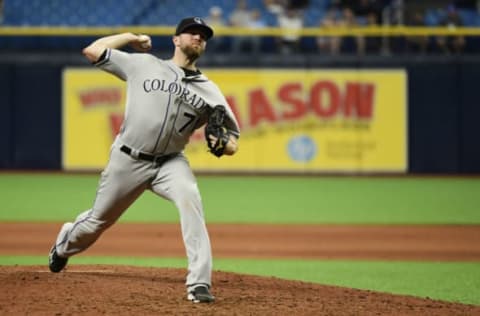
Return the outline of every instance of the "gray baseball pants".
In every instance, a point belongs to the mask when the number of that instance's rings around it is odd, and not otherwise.
[[[69,257],[85,250],[94,243],[105,230],[115,223],[127,208],[147,189],[174,203],[180,213],[181,230],[188,260],[188,272],[186,281],[187,287],[196,284],[204,284],[211,285],[212,258],[210,241],[205,223],[200,193],[195,178],[187,160],[181,153],[160,165],[149,161],[137,159],[120,151],[120,144],[116,142],[111,146],[110,159],[100,178],[96,196],[92,209],[86,211],[80,214],[73,223],[65,223],[57,237],[56,244],[57,254],[62,257]]]

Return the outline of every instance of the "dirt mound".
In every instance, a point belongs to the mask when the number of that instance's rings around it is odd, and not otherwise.
[[[0,314],[7,315],[179,315],[381,315],[480,315],[480,307],[406,296],[401,296],[375,292],[300,282],[215,271],[213,275],[213,292],[217,299],[214,304],[194,304],[186,300],[184,282],[186,271],[182,269],[149,268],[99,265],[71,265],[63,272],[56,274],[50,273],[46,266],[0,266]]]

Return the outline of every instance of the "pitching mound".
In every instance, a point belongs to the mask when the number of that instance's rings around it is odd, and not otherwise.
[[[480,306],[465,305],[412,297],[299,282],[215,271],[213,277],[213,293],[217,299],[214,304],[194,304],[186,300],[184,281],[186,271],[182,269],[147,268],[120,266],[90,265],[72,265],[64,272],[56,274],[50,273],[45,266],[18,266],[14,267],[0,266],[0,280],[2,289],[0,293],[0,314],[5,315],[178,315],[420,315],[480,315]]]

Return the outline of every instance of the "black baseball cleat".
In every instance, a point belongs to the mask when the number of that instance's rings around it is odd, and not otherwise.
[[[49,255],[49,268],[51,272],[57,273],[64,269],[64,268],[67,264],[68,260],[68,258],[63,258],[57,255],[55,244],[51,249]]]
[[[215,297],[211,294],[207,286],[198,286],[189,292],[187,298],[191,301],[195,303],[210,303],[215,301]]]

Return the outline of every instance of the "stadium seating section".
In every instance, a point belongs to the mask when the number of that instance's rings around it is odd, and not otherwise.
[[[70,1],[58,0],[4,0],[3,24],[10,26],[114,26],[135,25],[158,26],[173,26],[184,16],[197,16],[206,17],[210,7],[214,6],[222,7],[224,16],[228,17],[235,8],[236,0],[104,0],[100,2],[96,0],[74,0]],[[91,40],[90,38],[71,38],[67,37],[41,38],[32,37],[12,38],[2,38],[0,49],[18,48],[23,49],[75,49]],[[308,27],[318,26],[321,19],[329,7],[331,0],[310,0],[308,6],[304,12],[304,25]],[[260,9],[262,17],[268,26],[276,26],[277,18],[267,11],[262,0],[248,0],[248,7]],[[446,13],[445,9],[431,8],[425,14],[425,25],[430,26],[438,25]],[[480,26],[480,16],[477,11],[467,10],[458,10],[465,26]],[[313,38],[305,38],[303,41],[307,50],[315,49]],[[268,50],[273,40],[265,38],[264,50]]]
[[[235,7],[235,0],[106,0],[99,2],[95,0],[70,1],[56,0],[4,0],[4,24],[16,26],[105,26],[132,25],[175,25],[181,17],[190,16],[207,16],[209,8],[215,5],[222,8],[225,16],[229,16]],[[304,18],[306,26],[316,26],[330,3],[330,0],[310,0]],[[466,26],[480,26],[480,16],[477,11],[467,10],[458,10]],[[428,10],[424,20],[426,24],[432,26],[437,25],[446,13],[443,9],[433,8]],[[265,8],[262,0],[248,0],[249,8],[257,8],[261,10],[264,18],[270,26],[275,26],[276,21]]]

